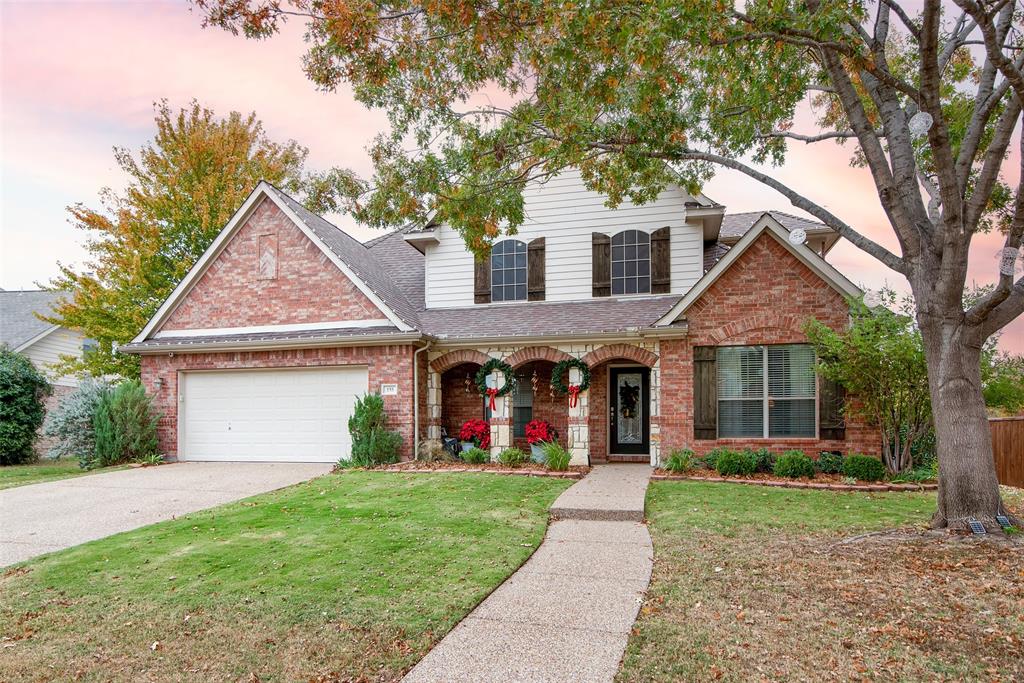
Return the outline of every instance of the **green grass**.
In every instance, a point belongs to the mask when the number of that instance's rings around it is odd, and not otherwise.
[[[724,680],[1024,680],[1024,662],[1019,649],[1024,639],[1024,620],[1020,617],[1024,596],[1019,547],[942,540],[920,535],[935,507],[934,493],[845,493],[692,482],[654,482],[648,490],[647,511],[655,552],[655,569],[648,595],[627,647],[618,681]],[[866,537],[852,543],[840,543],[852,536],[894,528],[909,528],[905,534]],[[1007,496],[1011,507],[1022,502]]]
[[[13,487],[80,476],[93,473],[81,469],[76,460],[64,459],[58,460],[42,459],[34,463],[19,465],[0,466],[0,490]]]
[[[195,680],[395,680],[530,555],[543,538],[549,504],[572,482],[557,479],[479,475],[347,472],[56,553],[7,572],[0,584],[0,637],[15,646],[0,650],[0,681],[37,680],[41,672],[53,672],[53,679],[190,681]]]

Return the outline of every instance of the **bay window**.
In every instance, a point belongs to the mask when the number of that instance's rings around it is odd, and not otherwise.
[[[816,400],[815,355],[811,346],[802,344],[786,345],[719,347],[716,352],[718,411],[718,437],[723,438],[811,438],[816,436]]]

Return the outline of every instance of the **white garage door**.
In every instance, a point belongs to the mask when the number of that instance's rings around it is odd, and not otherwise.
[[[367,392],[368,380],[366,367],[205,372],[183,373],[179,391],[179,453],[182,460],[197,460],[291,462],[333,462],[350,453],[350,438],[347,422],[352,413],[356,397]]]

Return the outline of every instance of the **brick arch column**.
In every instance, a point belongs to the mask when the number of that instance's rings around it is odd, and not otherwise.
[[[474,349],[462,349],[450,352],[431,361],[430,365],[432,370],[438,373],[442,373],[463,363],[473,363],[481,366],[492,358],[484,353]]]
[[[650,351],[630,344],[619,343],[602,346],[585,355],[582,359],[589,367],[593,367],[608,360],[619,358],[624,358],[652,368],[658,361],[658,356]]]
[[[572,358],[568,353],[549,346],[533,346],[521,348],[509,356],[504,360],[515,369],[526,363],[534,361],[547,361],[555,363]]]
[[[805,340],[805,336],[802,330],[803,316],[770,312],[761,312],[741,318],[709,332],[709,337],[715,346],[727,340],[738,339],[744,342],[744,337],[750,332],[762,330],[773,330],[772,338],[779,338],[780,343]],[[780,338],[778,332],[784,333]]]

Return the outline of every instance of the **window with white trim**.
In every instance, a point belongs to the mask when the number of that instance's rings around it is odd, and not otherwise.
[[[510,239],[501,241],[493,246],[491,253],[491,302],[527,300],[527,246],[523,241]]]
[[[718,437],[725,438],[812,438],[817,434],[817,403],[815,369],[815,355],[812,347],[804,344],[721,347],[716,352],[718,399]]]
[[[650,293],[651,289],[650,266],[650,234],[635,230],[625,230],[613,236],[611,240],[611,295],[646,293]]]

